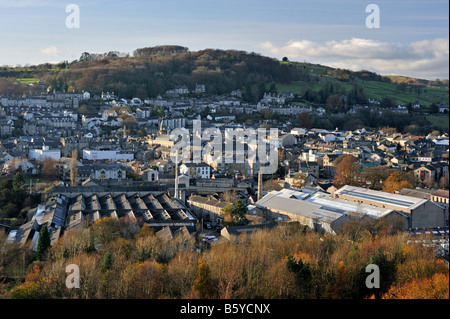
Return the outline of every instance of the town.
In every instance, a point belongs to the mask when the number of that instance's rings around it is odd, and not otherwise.
[[[183,238],[195,238],[197,250],[207,249],[223,241],[236,242],[260,230],[268,230],[287,223],[298,223],[316,233],[335,235],[347,230],[352,221],[367,225],[381,222],[410,236],[412,242],[418,239],[434,249],[437,256],[448,263],[449,177],[449,131],[434,131],[425,136],[402,133],[391,127],[375,129],[325,129],[312,127],[309,117],[327,117],[327,106],[293,103],[293,92],[268,93],[255,105],[242,101],[240,89],[225,95],[205,95],[206,84],[199,84],[192,88],[177,86],[156,98],[141,98],[124,99],[112,92],[103,92],[99,95],[82,92],[57,92],[42,82],[36,83],[47,92],[17,97],[1,96],[0,123],[1,132],[0,160],[2,180],[23,185],[22,199],[29,195],[26,202],[13,202],[14,196],[2,199],[0,227],[5,230],[8,242],[37,252],[42,228],[48,229],[51,247],[74,230],[88,227],[108,218],[147,227],[164,243]],[[276,171],[265,173],[255,161],[235,161],[238,151],[246,160],[253,149],[247,140],[243,149],[228,145],[236,154],[223,152],[221,159],[204,153],[200,161],[191,161],[192,154],[177,163],[171,153],[177,141],[170,136],[175,129],[183,129],[195,141],[195,123],[224,134],[226,130],[250,130],[276,128],[278,133],[269,143],[277,150]],[[365,105],[353,105],[345,112],[352,115],[362,110],[378,113],[402,114],[410,112],[403,104],[388,110],[377,106],[377,99],[369,99]],[[205,149],[212,141],[199,138],[197,146]],[[448,105],[440,104],[439,113],[448,114]],[[187,148],[195,151],[195,144]]]

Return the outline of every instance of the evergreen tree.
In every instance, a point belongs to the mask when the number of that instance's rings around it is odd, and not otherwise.
[[[297,261],[295,259],[292,255],[289,255],[286,264],[287,269],[291,272],[295,274],[295,282],[299,289],[299,292],[302,298],[308,298],[310,294],[311,280],[312,278],[310,266],[308,263],[303,263],[301,259]]]
[[[37,248],[36,252],[36,256],[35,254],[37,260],[42,260],[47,250],[50,246],[51,245],[50,240],[50,234],[48,230],[48,228],[46,224],[44,224],[41,229],[39,235]]]
[[[371,255],[369,263],[379,266],[380,276],[380,288],[375,290],[375,298],[378,299],[388,290],[392,283],[394,283],[396,278],[396,266],[395,261],[388,260],[387,256],[378,248],[376,255]]]
[[[103,255],[103,256],[101,268],[101,273],[103,273],[103,274],[111,268],[113,261],[113,259],[111,253],[107,252]]]
[[[246,222],[247,207],[245,205],[240,198],[235,203],[233,211],[234,218],[236,223],[238,224],[242,224]]]
[[[13,178],[12,183],[14,193],[15,192],[21,191],[23,188],[24,183],[25,185],[25,181],[23,176],[22,173],[18,172]]]

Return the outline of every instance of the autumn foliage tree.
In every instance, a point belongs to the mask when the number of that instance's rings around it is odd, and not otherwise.
[[[226,224],[231,225],[241,225],[246,223],[247,221],[246,217],[247,209],[247,208],[241,199],[237,199],[235,203],[234,204],[230,204],[222,208],[222,212],[224,216],[225,222]]]
[[[311,120],[309,114],[306,112],[302,112],[298,114],[297,118],[300,126],[306,128],[306,129],[310,129],[311,127]]]
[[[306,298],[359,299],[368,298],[375,293],[365,285],[368,274],[365,270],[368,264],[377,264],[380,269],[380,294],[382,298],[448,298],[448,269],[446,263],[435,255],[434,249],[412,241],[403,231],[392,235],[382,232],[360,231],[351,241],[347,234],[324,235],[295,222],[281,224],[274,228],[256,231],[236,241],[220,241],[201,251],[196,250],[195,238],[176,237],[166,241],[157,236],[146,225],[132,234],[123,232],[124,224],[111,218],[111,224],[105,219],[98,221],[88,228],[76,229],[65,233],[56,244],[48,248],[46,258],[34,263],[28,261],[23,270],[29,269],[11,290],[5,290],[0,284],[0,294],[13,298],[88,299],[109,298],[115,299],[138,298],[174,298],[269,299]],[[26,261],[16,250],[7,251],[8,246],[0,252],[0,268],[6,275],[12,265],[7,260],[19,261],[19,265]],[[80,270],[80,288],[68,289],[65,285],[67,264],[77,264]],[[94,248],[86,249],[91,243],[91,236],[96,237]]]
[[[211,277],[211,272],[209,267],[204,258],[200,258],[198,262],[197,279],[195,280],[194,287],[195,290],[198,294],[201,299],[210,299],[216,297],[216,291],[215,286]]]
[[[414,279],[405,283],[399,283],[392,286],[382,297],[382,299],[449,299],[449,274],[437,273],[429,277]]]
[[[26,277],[24,283],[12,289],[10,293],[10,299],[37,299],[41,297],[41,284],[39,280],[40,274],[40,270],[38,266],[34,265],[29,272]]]
[[[343,186],[348,185],[356,186],[359,182],[360,177],[361,177],[359,164],[357,159],[351,155],[345,155],[342,159],[337,166],[335,178],[332,184],[338,188]]]
[[[382,187],[383,191],[389,192],[393,193],[400,190],[404,188],[413,188],[414,186],[413,182],[411,180],[408,175],[404,173],[399,171],[395,171],[385,180]]]

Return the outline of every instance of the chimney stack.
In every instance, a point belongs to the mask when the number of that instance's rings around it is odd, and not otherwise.
[[[175,172],[175,197],[177,200],[179,195],[178,192],[179,192],[178,187],[178,150],[176,154]]]
[[[258,189],[257,200],[259,201],[262,197],[263,188],[262,185],[262,174],[260,169],[258,172]]]

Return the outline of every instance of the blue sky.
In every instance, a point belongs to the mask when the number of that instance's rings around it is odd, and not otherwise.
[[[330,0],[301,1],[287,0],[270,1],[266,0],[180,0],[150,1],[130,0],[126,1],[106,0],[87,1],[35,0],[0,0],[0,65],[33,64],[78,59],[82,52],[101,53],[109,51],[133,52],[136,48],[168,44],[183,45],[194,51],[207,48],[234,49],[256,52],[280,59],[285,56],[294,61],[304,61],[355,70],[365,69],[382,74],[397,74],[429,79],[449,79],[449,5],[448,0],[411,1],[395,0],[388,1]],[[80,7],[80,29],[68,29],[65,24],[68,14],[65,9],[72,2]],[[365,10],[370,3],[378,5],[380,12],[380,28],[367,29],[365,22],[368,15]]]

